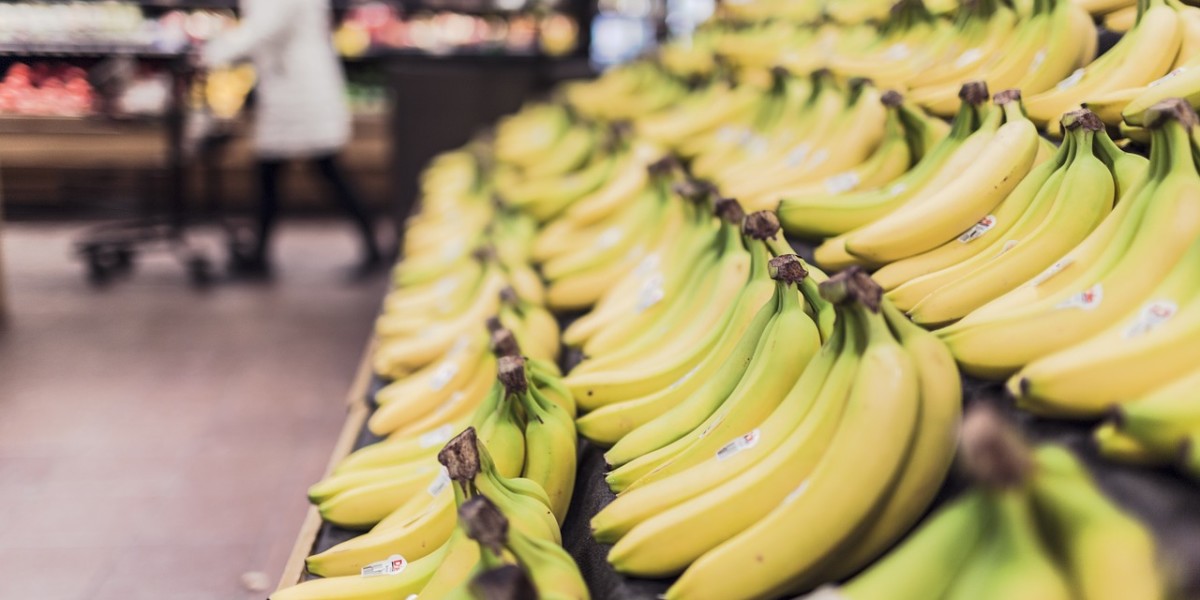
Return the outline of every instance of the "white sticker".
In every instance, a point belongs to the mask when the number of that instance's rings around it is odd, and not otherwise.
[[[641,278],[654,272],[657,270],[661,262],[661,256],[656,252],[646,255],[635,269],[634,272],[635,277]]]
[[[898,43],[891,46],[884,54],[884,58],[888,60],[902,60],[908,58],[912,52],[906,43]]]
[[[699,369],[699,364],[690,370],[669,386],[668,386],[667,390],[670,391],[677,389],[693,376]]]
[[[451,425],[447,424],[423,434],[419,438],[419,444],[420,448],[425,449],[432,447],[441,445],[448,441],[453,435],[454,431]]]
[[[1069,258],[1057,261],[1036,277],[1029,282],[1029,287],[1036,287],[1040,285],[1065,269],[1075,261]]]
[[[764,136],[752,135],[750,140],[745,143],[746,149],[751,156],[761,156],[765,154],[769,146],[769,142]]]
[[[984,56],[984,52],[978,48],[972,48],[963,52],[957,59],[954,64],[956,68],[963,68],[979,60]]]
[[[967,230],[957,238],[959,242],[964,243],[970,242],[980,237],[985,233],[995,227],[997,220],[994,215],[988,215]]]
[[[850,171],[832,176],[825,180],[825,187],[828,193],[833,194],[837,194],[845,192],[855,188],[860,184],[861,180],[858,173],[853,171]]]
[[[827,149],[823,148],[813,154],[808,166],[813,167],[821,165],[829,158],[830,154]]]
[[[427,491],[430,495],[435,497],[444,491],[451,481],[448,470],[443,466],[440,470],[438,475],[432,483],[428,486]]]
[[[618,227],[610,227],[601,233],[597,238],[595,242],[595,250],[602,250],[610,248],[618,243],[624,237],[624,233],[622,229]]]
[[[661,273],[657,273],[646,281],[639,295],[635,308],[637,313],[639,314],[661,301],[665,295],[662,286],[664,282],[664,278]]]
[[[900,182],[894,185],[887,189],[887,194],[890,198],[898,195],[908,189],[907,183]]]
[[[466,248],[466,240],[462,238],[456,238],[449,241],[444,248],[442,252],[442,258],[445,260],[451,260],[460,256]]]
[[[802,143],[793,149],[787,154],[786,161],[787,166],[792,167],[796,167],[803,163],[811,149],[810,143]]]
[[[459,370],[459,364],[452,360],[446,360],[439,365],[430,379],[429,386],[432,391],[439,391],[452,381]]]
[[[1124,339],[1132,339],[1148,333],[1169,320],[1177,314],[1179,306],[1174,302],[1169,300],[1154,300],[1143,306],[1135,320],[1124,333]]]
[[[1153,81],[1148,84],[1148,87],[1155,87],[1187,71],[1187,68],[1181,67],[1173,70],[1164,76]]]
[[[439,280],[435,287],[435,294],[440,298],[448,298],[459,286],[460,282],[460,278],[455,276],[447,276]]]
[[[1096,308],[1101,304],[1103,297],[1103,289],[1102,284],[1096,284],[1091,287],[1070,297],[1057,305],[1056,308],[1061,309],[1066,309],[1077,308],[1085,310],[1092,310]]]
[[[1019,242],[1018,240],[1007,240],[1003,245],[996,257],[1001,256],[1017,246]]]
[[[752,448],[756,446],[761,436],[759,428],[754,430],[731,441],[717,451],[716,455],[717,461],[723,461],[745,450]]]
[[[1082,68],[1075,70],[1072,74],[1058,83],[1055,88],[1057,90],[1064,90],[1076,86],[1083,78],[1086,71]]]
[[[387,576],[396,575],[402,572],[406,569],[408,562],[400,555],[392,555],[385,560],[368,564],[361,569],[361,576],[366,577]]]
[[[1031,72],[1037,70],[1045,60],[1047,54],[1046,49],[1043,48],[1037,52],[1031,61],[1030,65],[1027,72]]]
[[[463,334],[458,337],[447,353],[447,357],[453,358],[458,356],[467,349],[470,343],[470,336]]]

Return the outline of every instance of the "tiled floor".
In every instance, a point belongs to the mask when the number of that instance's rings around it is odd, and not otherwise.
[[[174,263],[162,256],[147,259],[132,278],[100,291],[89,288],[68,252],[76,227],[9,224],[1,234],[11,317],[0,331],[0,539],[0,600],[236,600],[266,597],[241,586],[243,572],[264,571],[274,586],[306,508],[304,489],[321,474],[344,414],[343,400],[384,287],[382,278],[366,284],[345,285],[342,271],[354,258],[356,246],[348,230],[337,223],[286,226],[279,237],[280,273],[272,284],[221,285],[204,294],[191,291]]]

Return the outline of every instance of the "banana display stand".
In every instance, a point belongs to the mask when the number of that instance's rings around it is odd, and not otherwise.
[[[1086,423],[1040,420],[1016,410],[1004,397],[1003,384],[964,377],[964,409],[983,402],[994,405],[1009,417],[1032,443],[1055,442],[1071,448],[1083,460],[1104,492],[1151,527],[1165,557],[1179,570],[1181,598],[1200,598],[1200,487],[1171,470],[1121,465],[1100,458],[1091,443],[1092,427]],[[578,473],[571,508],[562,527],[563,545],[576,560],[595,600],[655,600],[670,587],[671,580],[649,580],[630,578],[616,573],[605,559],[608,548],[592,539],[589,520],[615,497],[604,481],[606,466],[602,449],[582,439],[579,444]],[[331,466],[355,449],[381,440],[364,428],[373,405],[372,397],[387,382],[370,373],[369,346],[348,398],[349,410],[343,433],[335,447]],[[279,585],[282,589],[312,577],[304,571],[304,559],[360,534],[321,522],[314,506],[309,512]],[[965,476],[953,471],[941,488],[931,511],[954,497],[968,485]],[[812,245],[798,240],[788,240],[806,260],[812,260]]]

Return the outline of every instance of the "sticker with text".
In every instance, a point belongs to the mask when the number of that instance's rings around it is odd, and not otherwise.
[[[731,441],[717,451],[716,458],[720,461],[726,460],[745,450],[752,448],[759,442],[761,435],[759,428],[754,430]]]
[[[970,242],[980,237],[988,231],[994,228],[997,223],[997,218],[993,215],[987,215],[978,222],[963,233],[957,238],[959,242],[964,243]]]
[[[438,496],[443,491],[444,491],[451,481],[448,470],[443,466],[440,470],[438,475],[427,489],[427,492],[432,496]]]
[[[1056,308],[1063,309],[1069,309],[1076,308],[1084,310],[1092,310],[1098,307],[1101,303],[1103,299],[1103,288],[1101,284],[1096,284],[1091,287],[1068,298],[1056,306]]]
[[[1179,307],[1175,302],[1168,300],[1156,300],[1146,304],[1139,312],[1137,317],[1124,333],[1124,338],[1129,339],[1135,338],[1146,334],[1168,321],[1177,314]]]
[[[404,571],[408,564],[405,558],[400,555],[392,555],[385,560],[371,563],[361,568],[361,577],[371,577],[396,575]]]

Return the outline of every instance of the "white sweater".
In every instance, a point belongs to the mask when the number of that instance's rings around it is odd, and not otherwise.
[[[204,49],[202,59],[207,66],[219,66],[249,58],[258,74],[255,144],[258,155],[267,158],[291,158],[312,156],[335,151],[346,143],[350,135],[350,116],[345,97],[345,79],[341,64],[332,47],[329,0],[241,0],[241,23],[238,28],[211,42]]]

